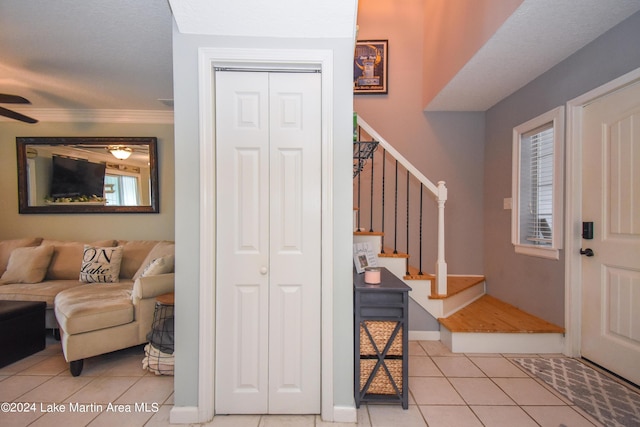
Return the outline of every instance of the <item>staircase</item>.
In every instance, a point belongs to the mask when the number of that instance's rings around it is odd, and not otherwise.
[[[439,338],[454,352],[495,353],[562,353],[564,345],[564,330],[486,294],[486,285],[484,276],[447,274],[444,248],[444,209],[447,197],[445,182],[432,183],[368,124],[358,116],[357,139],[354,143],[354,244],[367,243],[376,249],[378,266],[385,267],[411,287],[410,297],[440,323]],[[435,271],[429,274],[422,269],[431,261]],[[425,202],[425,196],[433,198],[434,203]]]

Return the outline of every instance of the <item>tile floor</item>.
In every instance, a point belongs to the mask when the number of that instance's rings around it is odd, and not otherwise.
[[[358,409],[358,426],[379,427],[395,427],[554,426],[578,427],[600,425],[597,421],[515,365],[509,358],[523,355],[479,354],[452,354],[438,341],[411,341],[410,346],[409,410],[404,410],[398,405],[373,404],[363,405]],[[173,377],[156,376],[141,369],[142,346],[86,360],[82,376],[71,378],[59,343],[49,337],[47,348],[39,353],[0,369],[0,402],[9,402],[13,409],[29,410],[22,413],[0,412],[0,426],[167,426],[173,402]],[[223,427],[348,427],[356,424],[325,423],[317,416],[219,416],[204,426]]]

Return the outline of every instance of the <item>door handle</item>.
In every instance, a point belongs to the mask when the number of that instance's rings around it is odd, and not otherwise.
[[[267,267],[264,266],[260,268],[260,274],[265,275],[266,275],[268,271]]]
[[[594,255],[594,253],[592,249],[591,248],[587,248],[585,249],[580,249],[580,253],[581,255],[585,255],[588,257],[593,257]]]

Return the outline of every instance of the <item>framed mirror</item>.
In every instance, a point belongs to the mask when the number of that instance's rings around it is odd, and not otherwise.
[[[157,152],[157,138],[151,137],[16,137],[19,205],[19,214],[37,213],[159,213],[159,203]]]

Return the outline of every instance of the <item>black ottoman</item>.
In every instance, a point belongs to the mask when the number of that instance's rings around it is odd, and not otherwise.
[[[45,323],[45,316],[46,302],[18,301],[0,300],[0,344],[3,348],[0,352],[0,368],[44,349],[46,332]]]

